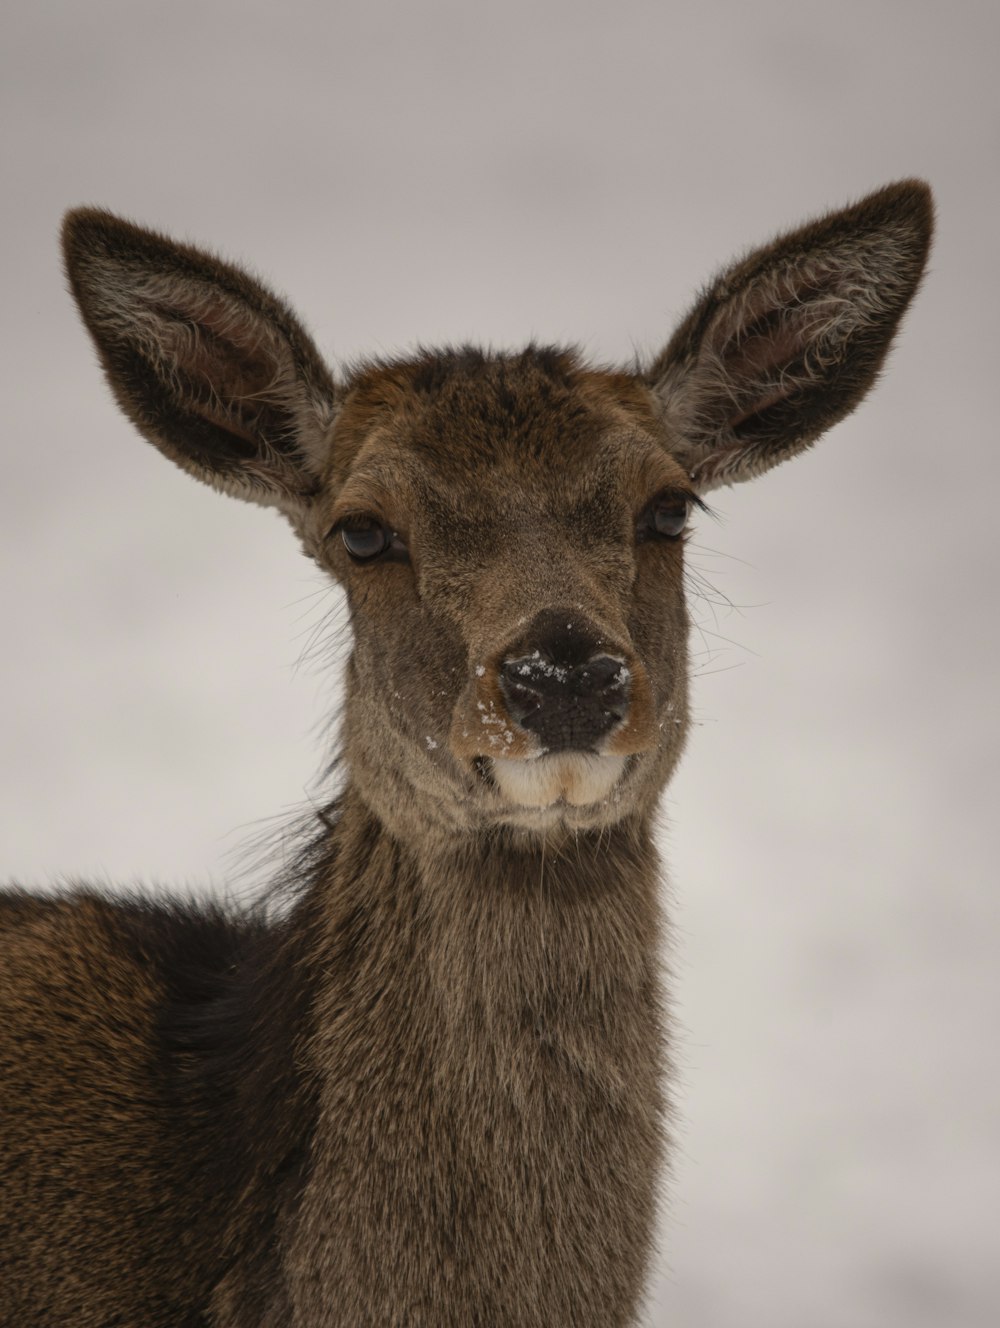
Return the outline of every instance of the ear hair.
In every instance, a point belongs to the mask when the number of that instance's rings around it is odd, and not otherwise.
[[[870,389],[924,270],[932,228],[931,192],[922,181],[904,181],[874,193],[855,206],[833,213],[782,237],[726,269],[704,293],[645,376],[659,402],[679,458],[700,490],[748,479],[807,447],[826,429],[850,412]]]
[[[213,486],[240,497],[287,508],[299,506],[318,485],[337,402],[335,384],[307,333],[287,305],[245,272],[210,255],[97,210],[81,209],[66,214],[62,240],[70,285],[120,405],[142,433],[177,464]]]

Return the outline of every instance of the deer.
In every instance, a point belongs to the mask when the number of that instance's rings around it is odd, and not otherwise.
[[[0,1324],[22,1328],[629,1328],[644,1314],[670,1122],[670,1036],[662,962],[664,915],[654,817],[690,730],[685,546],[709,491],[754,478],[805,449],[856,406],[872,387],[925,268],[933,223],[929,186],[909,178],[818,217],[731,262],[702,290],[662,351],[622,369],[589,365],[575,349],[537,344],[502,352],[466,345],[359,363],[334,374],[291,307],[238,265],[93,207],[69,211],[62,230],[67,279],[117,402],[142,436],[198,480],[286,517],[304,552],[345,591],[351,638],[339,748],[343,777],[289,871],[283,903],[244,907],[74,886],[49,896],[11,885],[0,897]]]

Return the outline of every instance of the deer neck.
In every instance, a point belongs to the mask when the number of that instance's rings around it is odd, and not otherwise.
[[[424,1304],[428,1323],[442,1324],[441,1287],[448,1283],[451,1323],[559,1324],[590,1321],[618,1325],[621,1307],[639,1294],[654,1209],[652,1182],[659,1156],[661,1041],[655,853],[645,826],[624,825],[595,836],[529,845],[503,832],[456,842],[449,852],[398,841],[351,791],[329,841],[329,860],[313,888],[323,896],[311,965],[319,980],[310,1058],[318,1084],[318,1111],[310,1171],[293,1242],[293,1265],[323,1271],[338,1285],[367,1288],[341,1318],[325,1317],[329,1283],[305,1276],[291,1289],[298,1323],[388,1322],[392,1306]],[[553,1288],[547,1257],[555,1238],[575,1253],[562,1265],[566,1283]],[[503,1267],[501,1283],[491,1286],[482,1269]]]
[[[660,927],[657,897],[658,859],[647,825],[637,819],[591,833],[550,834],[535,838],[504,828],[449,838],[438,833],[416,843],[393,834],[359,796],[348,789],[312,891],[321,920],[317,954],[323,989],[335,993],[347,982],[354,994],[368,993],[373,1011],[396,992],[428,1004],[434,1016],[428,1025],[439,1033],[469,1016],[502,1020],[524,1013],[524,1003],[577,1012],[645,990],[657,967]]]

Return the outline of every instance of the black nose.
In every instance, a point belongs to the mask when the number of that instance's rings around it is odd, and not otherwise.
[[[598,741],[627,714],[630,676],[622,660],[606,654],[595,654],[580,663],[565,663],[537,650],[504,660],[499,669],[500,686],[510,716],[525,729],[537,735],[544,748],[551,752],[570,750],[593,751]]]

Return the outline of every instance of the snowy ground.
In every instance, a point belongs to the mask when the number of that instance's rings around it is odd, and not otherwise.
[[[748,487],[715,495],[719,522],[701,522],[693,563],[705,580],[694,638],[699,726],[664,813],[670,866],[678,1046],[677,1149],[650,1325],[661,1328],[988,1328],[1000,1321],[1000,981],[996,835],[998,798],[996,333],[1000,10],[984,3],[707,3],[698,7],[509,1],[505,6],[212,3],[152,7],[94,0],[19,7],[2,43],[4,232],[0,342],[6,378],[0,574],[5,710],[0,723],[0,836],[5,871],[36,883],[75,873],[122,881],[225,882],[259,821],[305,801],[324,746],[312,731],[336,690],[336,605],[274,516],[217,498],[167,465],[114,411],[60,281],[54,237],[64,207],[94,201],[247,259],[292,297],[333,359],[439,340],[579,340],[600,360],[659,346],[699,282],[735,250],[895,177],[924,174],[938,190],[941,226],[931,274],[876,396],[809,455]],[[295,665],[331,607],[334,615],[308,665]]]

